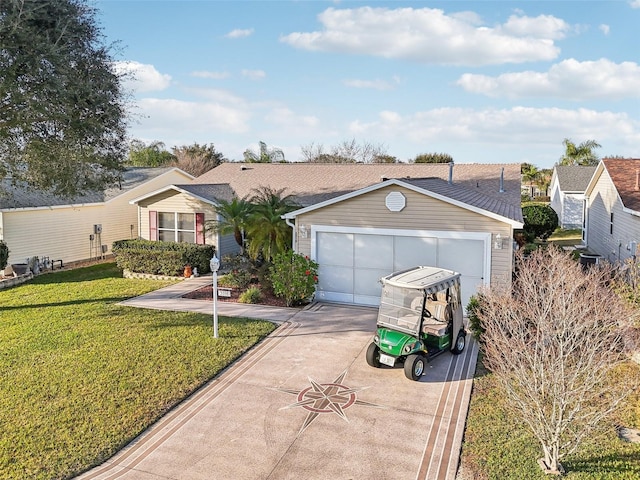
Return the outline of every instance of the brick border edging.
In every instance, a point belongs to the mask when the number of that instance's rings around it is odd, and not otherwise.
[[[142,279],[165,280],[185,280],[185,277],[176,276],[160,275],[151,274],[135,272],[130,271],[125,269],[123,272],[123,278],[138,279]]]
[[[29,280],[33,279],[34,276],[32,272],[15,277],[6,279],[0,281],[0,290],[13,287],[21,284]]]

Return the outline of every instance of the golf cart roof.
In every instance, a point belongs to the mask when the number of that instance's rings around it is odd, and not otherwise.
[[[419,266],[407,270],[396,272],[381,278],[383,285],[389,284],[399,287],[420,290],[426,290],[428,294],[443,290],[459,283],[460,273],[436,267],[423,266]]]

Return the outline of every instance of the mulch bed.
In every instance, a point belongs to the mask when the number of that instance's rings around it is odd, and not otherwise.
[[[207,285],[184,295],[181,297],[191,299],[212,301],[212,285]],[[284,299],[275,296],[269,291],[266,292],[261,290],[262,292],[262,300],[258,304],[262,305],[286,307],[286,303]],[[237,289],[231,289],[231,297],[223,297],[218,294],[218,302],[233,302],[237,303],[240,295],[242,292]],[[252,285],[260,288],[258,284]]]

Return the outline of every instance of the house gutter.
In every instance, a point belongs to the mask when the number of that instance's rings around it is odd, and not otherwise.
[[[288,217],[283,215],[281,218],[285,219],[286,224],[292,228],[292,242],[297,248],[297,238],[295,225],[294,223],[290,223],[291,219]]]

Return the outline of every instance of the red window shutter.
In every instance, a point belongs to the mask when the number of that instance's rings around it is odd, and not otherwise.
[[[204,213],[195,213],[196,229],[196,244],[205,244],[204,220]]]
[[[157,226],[158,220],[157,212],[155,211],[149,211],[149,240],[156,241],[158,240],[158,230]]]

